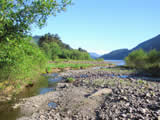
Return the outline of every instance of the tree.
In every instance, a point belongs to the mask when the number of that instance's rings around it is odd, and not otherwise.
[[[48,33],[48,34],[43,35],[45,36],[40,37],[39,42],[38,43],[40,47],[42,47],[44,43],[50,43],[54,42],[58,44],[62,43],[62,41],[61,41],[59,36],[57,35],[59,34],[54,34],[56,35],[52,34]]]
[[[60,53],[61,55],[61,50],[57,43],[52,42],[50,43],[44,43],[42,48],[49,59],[54,60],[59,57],[58,56]]]
[[[130,53],[125,59],[127,65],[131,67],[135,68],[139,69],[138,68],[142,69],[141,68],[145,67],[147,58],[147,53],[141,49],[137,50],[136,50]]]
[[[39,26],[40,28],[44,25],[45,25],[47,19],[49,15],[55,15],[60,12],[65,10],[67,6],[71,4],[71,0],[0,0],[0,42],[4,41],[8,41],[11,39],[16,37],[17,38],[25,36],[29,31],[31,29],[31,25],[35,24]]]
[[[61,47],[62,48],[71,50],[72,48],[68,45],[62,42],[62,41],[58,34],[52,34],[48,33],[48,34],[43,35],[45,36],[40,37],[39,41],[38,42],[39,46],[42,47],[44,43],[48,43],[46,44],[54,42],[58,44],[60,48]]]
[[[77,49],[81,52],[87,52],[87,51],[81,48],[79,48]]]

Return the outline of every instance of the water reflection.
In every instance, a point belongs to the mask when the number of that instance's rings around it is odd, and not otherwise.
[[[40,88],[40,94],[44,94],[55,90],[54,88]]]

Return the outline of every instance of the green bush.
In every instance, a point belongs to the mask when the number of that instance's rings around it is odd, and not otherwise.
[[[9,42],[1,42],[0,45],[1,46],[0,49],[0,79],[3,80],[15,80],[20,79],[31,78],[35,76],[39,71],[45,67],[47,61],[44,55],[40,50],[38,46],[35,45],[30,43],[29,41],[25,39],[18,42],[17,43],[17,39]]]
[[[134,51],[128,55],[129,56],[125,58],[126,63],[128,67],[135,68],[142,71],[146,72],[154,76],[160,76],[160,52],[159,52],[155,50],[151,50],[151,51],[147,53],[145,52],[141,49],[139,50]]]
[[[53,42],[49,43],[45,43],[42,45],[42,49],[45,53],[48,58],[52,60],[53,60],[57,59],[59,54],[61,54],[61,50],[58,44]]]
[[[60,58],[67,59],[80,60],[91,60],[90,56],[87,52],[76,50],[69,50],[63,49],[61,55],[59,55]]]
[[[71,50],[63,49],[62,50],[62,51],[60,55],[59,54],[59,58],[66,59],[71,59]]]
[[[74,78],[70,77],[68,77],[66,81],[66,82],[71,83],[72,83],[76,80]]]
[[[145,52],[141,49],[139,50],[134,51],[128,55],[129,56],[125,58],[126,64],[131,67],[134,68],[138,68],[136,69],[142,68],[146,65],[147,53]]]

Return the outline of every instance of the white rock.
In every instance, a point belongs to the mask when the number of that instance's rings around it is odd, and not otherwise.
[[[64,88],[69,86],[69,84],[67,83],[58,83],[57,86],[59,88]]]
[[[99,90],[88,97],[102,96],[101,95],[111,94],[112,93],[112,89],[105,88],[100,90]]]

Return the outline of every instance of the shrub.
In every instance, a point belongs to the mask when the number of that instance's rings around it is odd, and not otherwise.
[[[34,77],[36,73],[40,72],[38,71],[44,68],[47,61],[44,55],[36,45],[30,43],[29,40],[25,40],[27,39],[17,42],[17,40],[13,40],[9,42],[1,42],[0,53],[0,79],[7,80],[24,79],[29,77],[30,78]]]
[[[66,81],[66,82],[71,83],[72,83],[76,80],[74,78],[70,77],[68,77]]]
[[[154,76],[160,76],[160,52],[156,51],[157,50],[152,50],[148,53],[144,52],[141,48],[140,50],[133,51],[133,52],[129,54],[129,56],[125,58],[125,59],[127,66],[141,70],[150,74]]]
[[[148,53],[148,57],[147,62],[152,64],[160,62],[160,52],[157,52],[156,50],[152,50]]]
[[[63,49],[62,52],[63,53],[58,56],[61,58],[67,59],[80,60],[91,60],[90,56],[87,52],[83,52],[78,50],[69,50]]]
[[[139,50],[134,51],[128,55],[129,56],[125,58],[126,64],[131,67],[134,68],[140,69],[144,67],[146,65],[147,53],[146,53],[141,49]]]
[[[58,44],[56,43],[53,42],[49,43],[45,43],[42,45],[42,49],[45,53],[47,57],[51,60],[54,60],[58,58],[58,56],[61,52],[61,50]]]

